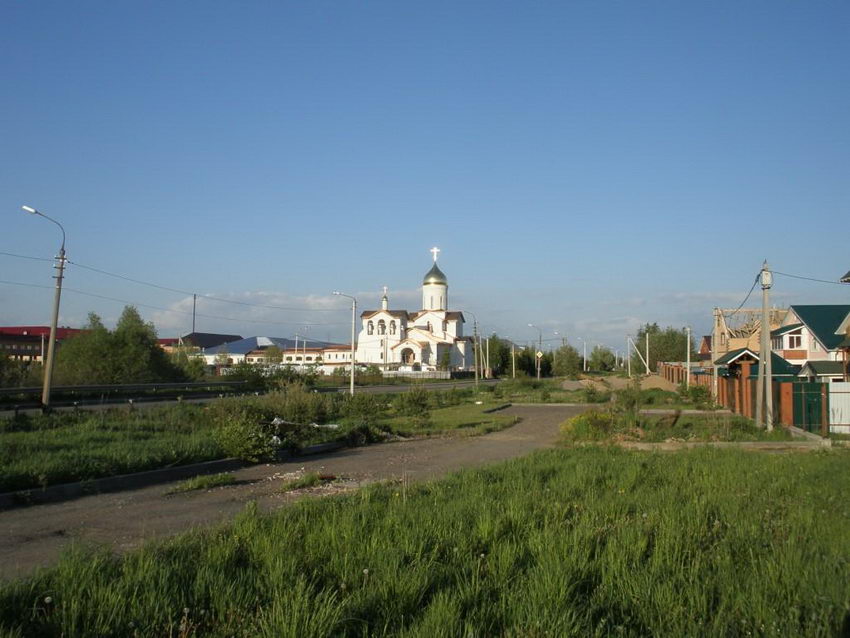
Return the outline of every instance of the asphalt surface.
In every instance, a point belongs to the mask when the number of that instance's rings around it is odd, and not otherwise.
[[[0,579],[6,580],[27,575],[38,567],[53,564],[64,550],[75,542],[102,544],[120,552],[130,549],[149,539],[167,537],[195,527],[212,525],[229,520],[250,501],[256,501],[262,510],[275,510],[306,496],[318,496],[388,479],[425,480],[464,468],[480,466],[524,455],[538,449],[555,446],[558,436],[558,426],[566,419],[586,409],[582,406],[528,406],[516,405],[504,411],[523,419],[516,425],[501,431],[475,437],[446,437],[394,442],[342,450],[323,456],[313,456],[280,463],[251,466],[234,472],[238,481],[236,485],[169,496],[165,494],[172,485],[162,484],[137,490],[89,496],[65,502],[26,507],[0,512]],[[281,493],[281,484],[301,473],[311,471],[337,476],[341,481],[333,486],[296,493]]]
[[[101,402],[95,399],[82,400],[76,405],[67,401],[58,401],[51,406],[51,410],[56,412],[82,410],[103,410],[126,406],[132,401],[133,407],[140,409],[173,405],[179,401],[176,397],[162,400],[158,400],[147,397],[127,397],[107,399]],[[370,393],[393,394],[407,391],[416,384],[393,384],[391,385],[356,386],[355,393]],[[469,388],[475,386],[475,380],[464,380],[460,381],[436,382],[427,382],[421,385],[427,390],[446,390],[454,388]],[[248,393],[211,393],[198,397],[187,396],[179,400],[186,403],[204,403],[213,401],[223,396],[242,396],[256,394],[248,391]],[[0,418],[13,416],[17,413],[33,415],[41,413],[40,407],[30,405],[29,407],[5,407],[0,410]],[[348,386],[342,387],[318,387],[317,391],[325,393],[346,393],[350,390]],[[479,380],[479,385],[493,385],[499,382],[495,379]]]

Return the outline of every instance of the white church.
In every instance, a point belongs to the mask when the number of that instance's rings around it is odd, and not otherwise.
[[[437,265],[437,256],[440,251],[437,247],[431,249],[434,261],[433,265],[424,277],[422,285],[422,309],[415,312],[390,309],[386,286],[382,297],[380,309],[364,311],[361,315],[362,326],[357,343],[356,362],[377,365],[385,370],[416,371],[427,371],[447,368],[457,370],[473,369],[472,338],[463,336],[464,318],[462,312],[448,310],[448,284],[446,276]]]

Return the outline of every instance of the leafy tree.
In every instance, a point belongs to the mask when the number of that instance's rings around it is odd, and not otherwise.
[[[153,324],[144,322],[134,306],[126,306],[123,311],[112,334],[112,354],[116,383],[140,383],[178,380],[182,375],[171,362],[166,352],[158,345],[156,331]]]
[[[451,367],[451,353],[449,349],[445,349],[442,354],[440,358],[440,362],[439,367],[443,370],[449,370]]]
[[[264,352],[265,363],[273,365],[281,363],[283,359],[283,352],[277,345],[273,345],[266,348]]]
[[[596,344],[591,352],[588,361],[589,369],[596,371],[610,371],[614,369],[616,361],[615,355],[607,348],[597,345]]]
[[[690,349],[692,359],[697,358],[692,343],[688,344],[687,330],[683,328],[677,329],[669,326],[662,330],[657,323],[647,323],[639,329],[635,343],[641,354],[646,358],[646,335],[649,334],[649,366],[651,371],[657,370],[657,362],[671,361],[680,362],[686,359],[688,347]],[[632,354],[632,368],[639,371],[644,369],[644,365],[637,354]]]
[[[175,348],[170,355],[171,363],[179,369],[180,369],[186,378],[193,381],[201,381],[206,375],[206,364],[202,357],[195,356],[200,349],[193,346],[180,345]]]
[[[22,361],[13,359],[0,354],[0,387],[4,388],[41,385],[42,379],[42,366],[38,362],[30,361]]]
[[[575,347],[565,343],[554,352],[554,374],[557,376],[563,376],[573,378],[577,378],[582,368],[582,363],[581,356]]]
[[[60,384],[102,384],[180,381],[187,378],[186,374],[171,361],[163,349],[158,345],[153,324],[144,322],[134,307],[126,306],[113,332],[109,331],[96,314],[90,313],[84,331],[66,340],[58,350],[55,365],[55,377]]]

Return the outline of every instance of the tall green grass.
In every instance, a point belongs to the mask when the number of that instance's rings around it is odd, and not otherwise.
[[[226,636],[647,636],[801,636],[836,635],[847,629],[850,600],[850,454],[832,452],[801,455],[762,455],[731,450],[701,450],[665,455],[592,448],[548,451],[492,468],[463,472],[432,484],[376,486],[351,495],[303,503],[267,516],[250,507],[230,525],[153,544],[119,558],[104,552],[72,551],[56,567],[0,589],[0,631],[12,636],[173,635]]]
[[[97,412],[66,412],[43,416],[21,416],[14,419],[0,420],[0,491],[8,491],[49,485],[206,460],[223,457],[222,451],[211,436],[212,427],[201,406],[189,404],[143,410],[120,409]]]

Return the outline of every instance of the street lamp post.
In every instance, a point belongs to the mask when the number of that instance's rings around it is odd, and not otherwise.
[[[334,291],[333,294],[337,296],[343,296],[352,300],[351,336],[351,349],[350,382],[350,394],[354,396],[355,361],[355,350],[356,352],[355,339],[356,310],[357,302],[355,297],[338,291]]]
[[[552,366],[553,370],[552,373],[555,377],[557,373],[555,371],[557,360],[557,346],[552,350],[553,356],[553,362]],[[555,330],[553,333],[555,337],[561,336],[560,335],[559,331]]]
[[[587,373],[587,347],[586,349],[587,344],[585,340],[584,339],[580,337],[575,337],[583,342],[583,371]]]
[[[476,393],[478,391],[479,383],[479,370],[480,348],[478,344],[478,324],[477,317],[474,312],[467,310],[463,310],[473,316],[473,354],[475,386]]]
[[[49,411],[50,397],[55,356],[56,335],[65,262],[65,243],[66,237],[64,228],[59,222],[29,206],[22,206],[22,210],[30,214],[40,216],[50,221],[59,227],[62,233],[62,241],[56,265],[53,267],[57,270],[54,303],[46,362],[44,362],[44,368],[42,402],[42,408]]]
[[[537,330],[539,334],[538,352],[542,353],[542,330],[538,327],[531,323],[529,323],[528,326]],[[539,380],[541,376],[541,357],[537,356],[537,353],[535,353],[535,357],[537,365],[536,369],[537,375],[537,379]]]

